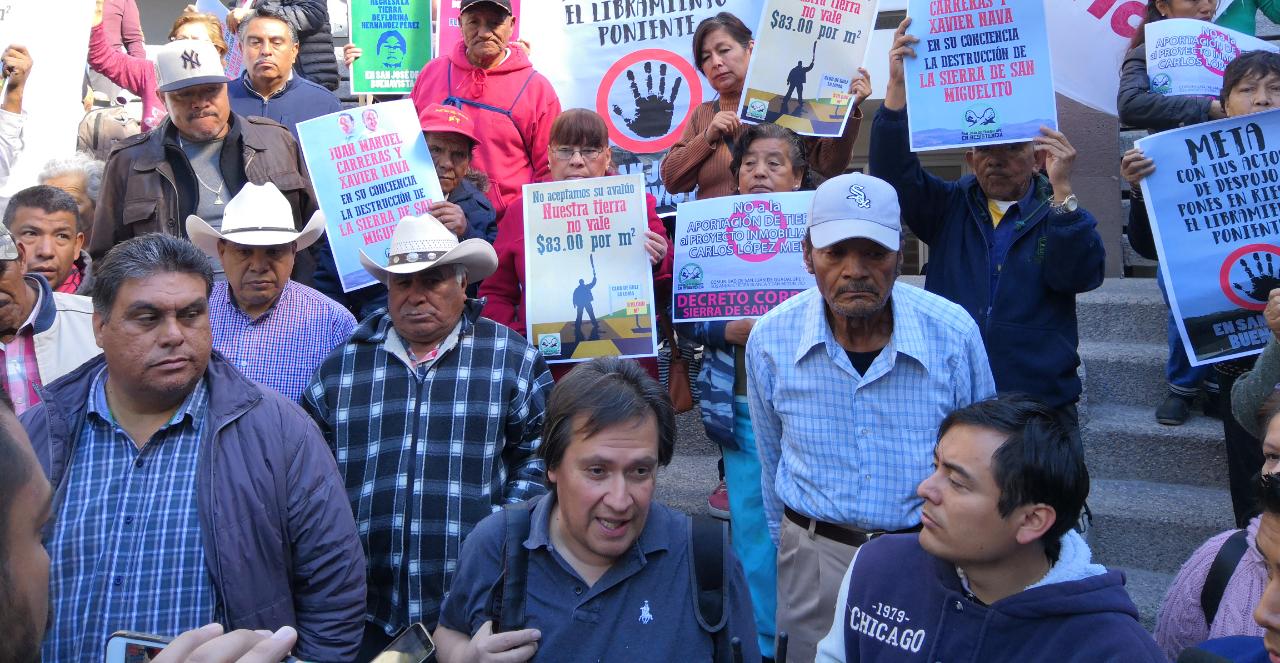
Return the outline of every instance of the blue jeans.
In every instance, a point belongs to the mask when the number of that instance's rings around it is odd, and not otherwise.
[[[762,470],[756,447],[748,404],[739,396],[734,403],[734,434],[739,446],[738,450],[723,450],[725,477],[729,495],[733,550],[742,565],[752,599],[760,650],[763,656],[772,657],[774,653],[777,571],[776,562],[777,552],[770,536],[764,510],[761,483]]]
[[[1210,366],[1193,367],[1190,364],[1171,309],[1167,316],[1167,328],[1168,358],[1165,372],[1170,391],[1180,395],[1194,397],[1199,393],[1209,372]],[[1169,301],[1163,278],[1156,278],[1167,308]]]

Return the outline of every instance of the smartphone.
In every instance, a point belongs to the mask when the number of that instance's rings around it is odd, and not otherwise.
[[[392,641],[392,643],[373,659],[372,663],[423,663],[435,652],[435,646],[423,624],[419,622],[414,624],[406,629]]]
[[[106,663],[148,663],[158,656],[171,640],[160,636],[124,631],[117,631],[108,639],[106,654]]]

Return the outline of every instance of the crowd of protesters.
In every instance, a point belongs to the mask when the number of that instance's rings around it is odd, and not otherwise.
[[[0,663],[98,661],[116,631],[150,634],[170,644],[152,661],[374,661],[402,632],[419,626],[434,636],[437,661],[775,661],[1280,660],[1280,289],[1272,291],[1264,316],[1274,337],[1255,363],[1223,362],[1210,374],[1190,368],[1170,318],[1169,396],[1155,412],[1160,423],[1181,424],[1201,391],[1219,390],[1237,529],[1211,538],[1180,569],[1149,634],[1118,572],[1093,562],[1086,536],[1090,481],[1081,440],[1077,296],[1103,284],[1105,253],[1097,222],[1072,191],[1076,151],[1066,135],[1045,126],[1035,140],[970,148],[964,158],[972,173],[952,182],[930,173],[910,149],[904,61],[917,56],[908,16],[893,33],[885,97],[867,129],[860,106],[873,90],[866,70],[848,87],[854,112],[841,137],[808,139],[775,124],[743,125],[736,112],[755,45],[750,28],[730,12],[705,16],[692,36],[692,59],[717,97],[696,107],[660,169],[665,189],[705,197],[812,191],[801,259],[816,284],[759,318],[675,324],[674,334],[701,347],[700,422],[722,452],[719,483],[708,504],[730,522],[686,515],[655,500],[658,479],[675,454],[676,414],[657,361],[608,358],[550,366],[526,336],[523,185],[616,175],[606,119],[588,109],[562,109],[554,86],[532,66],[509,0],[460,0],[462,41],[421,69],[411,94],[445,199],[395,225],[387,255],[359,255],[374,285],[344,293],[297,136],[298,122],[343,111],[327,10],[322,0],[265,0],[236,7],[222,20],[188,6],[148,60],[134,0],[97,0],[86,66],[141,100],[141,116],[100,108],[85,115],[76,155],[49,155],[34,186],[16,191],[3,209],[0,247]],[[1120,119],[1148,131],[1270,110],[1280,104],[1280,54],[1247,52],[1228,65],[1216,99],[1152,95],[1139,30],[1121,70]],[[6,80],[0,112],[0,183],[24,149],[24,86],[40,69],[17,43],[0,54]],[[649,194],[643,246],[656,292],[671,292],[673,242]],[[1149,0],[1143,25],[1167,18],[1215,19],[1214,0]],[[900,281],[908,232],[930,250],[923,288]],[[1155,255],[1146,209],[1133,204],[1128,228],[1136,251]],[[1238,1],[1217,20],[1244,27],[1258,9],[1280,15],[1280,3]],[[1135,148],[1121,162],[1132,192],[1157,165]],[[855,140],[870,130],[869,173],[847,172]],[[246,65],[237,79],[223,73],[232,46]]]

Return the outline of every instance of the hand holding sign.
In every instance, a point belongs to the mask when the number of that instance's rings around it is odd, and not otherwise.
[[[919,38],[905,33],[911,23],[911,17],[906,17],[899,25],[894,34],[894,38],[889,55],[889,79],[883,104],[885,108],[896,111],[901,110],[906,106],[905,75],[904,58],[917,56],[913,45],[919,42]]]
[[[1121,164],[1121,174],[1124,180],[1132,187],[1138,187],[1143,179],[1155,171],[1155,165],[1153,161],[1145,156],[1144,152],[1140,148],[1134,147],[1124,153]]]
[[[1067,139],[1065,135],[1046,126],[1041,126],[1042,135],[1033,139],[1034,149],[1038,158],[1043,166],[1053,187],[1056,199],[1060,194],[1063,199],[1071,191],[1070,178],[1077,152]]]
[[[1279,341],[1280,339],[1280,289],[1274,289],[1269,294],[1269,298],[1264,313],[1264,317],[1269,328]]]

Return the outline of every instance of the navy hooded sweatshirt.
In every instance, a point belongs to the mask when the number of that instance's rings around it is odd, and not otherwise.
[[[954,565],[931,555],[920,546],[918,534],[880,536],[859,549],[845,589],[846,598],[834,624],[843,630],[844,661],[913,661],[951,663],[994,663],[1004,661],[1102,662],[1142,663],[1167,660],[1139,622],[1137,610],[1124,588],[1123,574],[1089,563],[1089,548],[1073,531],[1064,538],[1064,554],[1043,583],[986,606],[969,596]],[[841,660],[833,656],[830,635],[820,646],[819,661]],[[1075,568],[1060,571],[1068,554],[1067,538],[1072,536],[1076,560],[1066,562]],[[1079,579],[1052,582],[1052,578],[1063,576]]]

